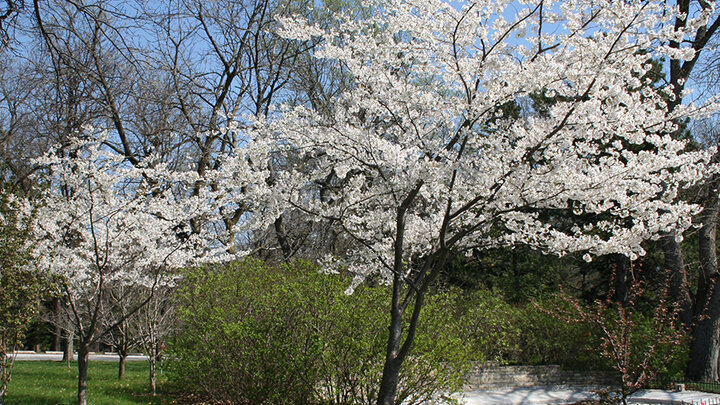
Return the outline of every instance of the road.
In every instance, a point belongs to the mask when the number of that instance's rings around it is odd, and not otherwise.
[[[28,351],[19,351],[16,356],[16,361],[61,361],[63,357],[62,352],[51,352],[39,353]],[[118,354],[90,353],[90,361],[119,361]],[[146,361],[148,356],[140,354],[131,354],[126,359],[126,361]],[[72,359],[77,360],[77,355],[76,353]]]

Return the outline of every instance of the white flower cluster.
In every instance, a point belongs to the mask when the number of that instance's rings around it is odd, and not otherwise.
[[[35,219],[31,241],[38,266],[60,276],[73,292],[92,291],[105,283],[154,285],[162,274],[161,282],[173,282],[166,271],[193,263],[204,247],[198,235],[192,235],[189,228],[191,219],[202,215],[208,205],[197,198],[176,198],[172,191],[182,184],[192,184],[197,178],[191,173],[172,172],[162,167],[132,167],[121,156],[104,150],[101,141],[77,141],[61,150],[54,150],[36,162],[44,168],[38,175],[45,191],[35,204],[25,206]]]
[[[233,257],[234,237],[266,228],[287,209],[304,211],[337,227],[353,243],[341,257],[328,258],[328,272],[342,267],[357,275],[349,292],[369,274],[386,283],[399,274],[410,280],[417,262],[447,249],[468,253],[496,246],[527,244],[551,253],[585,252],[586,261],[599,254],[620,253],[633,258],[644,253],[640,242],[666,230],[687,228],[698,207],[678,200],[678,191],[700,180],[707,172],[712,151],[687,151],[685,143],[672,137],[677,121],[718,111],[717,97],[702,105],[678,106],[670,117],[665,104],[672,91],[647,78],[655,63],[663,58],[692,59],[691,51],[667,47],[669,41],[690,33],[675,31],[669,23],[676,12],[660,1],[629,2],[621,0],[510,1],[484,0],[450,3],[439,0],[390,0],[368,5],[377,15],[367,20],[345,18],[339,27],[322,29],[299,19],[283,19],[281,34],[298,40],[322,39],[314,56],[340,62],[352,77],[352,86],[323,114],[304,107],[279,107],[268,117],[252,117],[243,145],[235,149],[218,167],[203,174],[166,169],[162,164],[130,166],[119,155],[105,152],[100,141],[76,144],[43,158],[46,192],[38,209],[34,249],[43,265],[79,285],[96,283],[99,276],[131,283],[147,283],[154,269],[180,267],[199,260],[215,261]]]
[[[520,243],[558,254],[584,250],[588,261],[593,255],[620,253],[633,257],[644,254],[640,242],[663,231],[687,228],[698,207],[678,201],[678,190],[700,180],[708,167],[710,151],[686,152],[685,144],[670,137],[675,128],[667,113],[664,92],[642,78],[662,58],[692,59],[692,53],[664,46],[677,34],[667,24],[675,12],[659,1],[643,2],[579,0],[545,2],[481,0],[452,4],[438,0],[390,0],[376,5],[376,18],[360,21],[347,18],[340,28],[324,31],[300,21],[284,20],[284,35],[301,40],[310,36],[324,39],[316,57],[340,61],[354,78],[354,86],[337,101],[329,117],[301,107],[282,109],[256,131],[255,141],[283,156],[305,157],[313,163],[286,175],[274,193],[318,217],[330,218],[358,243],[342,260],[359,278],[378,272],[383,280],[398,272],[396,256],[401,253],[403,266],[411,272],[413,261],[446,247],[467,251]],[[335,180],[322,199],[318,193],[308,193],[306,185],[328,178]],[[717,105],[681,107],[682,117],[693,117],[717,109]],[[275,212],[274,200],[267,208]]]

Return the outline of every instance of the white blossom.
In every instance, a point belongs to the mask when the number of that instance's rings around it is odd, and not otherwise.
[[[30,243],[34,244],[37,266],[59,276],[75,295],[95,290],[99,282],[151,286],[159,282],[173,282],[170,270],[192,264],[200,254],[201,235],[191,233],[189,221],[205,212],[207,204],[195,198],[176,198],[171,189],[181,183],[193,182],[197,176],[186,173],[168,171],[161,167],[134,167],[125,162],[123,157],[103,150],[101,141],[77,141],[61,150],[53,150],[37,161],[44,168],[38,175],[38,181],[47,185],[41,197],[33,204],[26,204],[25,208],[34,218]]]
[[[376,5],[373,20],[344,19],[341,27],[324,31],[299,19],[283,19],[283,35],[300,40],[324,38],[315,56],[343,63],[355,84],[335,102],[331,113],[322,115],[304,107],[282,107],[254,129],[252,147],[288,156],[307,156],[313,164],[290,172],[271,190],[264,190],[258,179],[258,193],[268,206],[268,218],[280,213],[287,202],[321,218],[332,218],[357,246],[340,257],[347,270],[358,275],[349,290],[370,273],[388,281],[397,270],[395,257],[402,255],[404,277],[410,280],[414,262],[447,247],[459,252],[524,243],[551,253],[584,252],[586,261],[594,255],[618,253],[633,257],[644,254],[641,242],[662,232],[691,226],[687,219],[699,211],[696,206],[678,201],[678,191],[700,180],[708,168],[711,151],[686,151],[685,143],[671,138],[673,118],[698,116],[717,109],[717,103],[680,107],[671,118],[664,107],[669,88],[655,88],[639,80],[652,67],[651,60],[693,58],[692,50],[666,46],[678,34],[668,24],[675,12],[662,2],[590,1],[544,1],[543,8],[552,16],[553,31],[537,37],[537,2],[469,1],[451,4],[437,0],[393,0]],[[306,185],[333,175],[337,183],[325,201],[307,192]],[[551,101],[537,111],[531,99],[542,94]],[[521,109],[508,115],[511,104]],[[401,230],[403,246],[396,245]]]

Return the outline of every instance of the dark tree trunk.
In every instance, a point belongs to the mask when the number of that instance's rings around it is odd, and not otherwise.
[[[123,379],[125,375],[125,370],[127,354],[125,353],[118,353],[119,357],[118,378],[119,379]]]
[[[614,287],[613,285],[614,292],[613,301],[621,303],[625,303],[627,299],[629,279],[631,277],[630,272],[630,266],[629,259],[623,255],[615,255],[614,260],[615,267],[614,282]]]
[[[418,290],[409,292],[403,298],[400,277],[396,276],[393,285],[393,299],[391,305],[391,318],[387,348],[382,378],[377,401],[377,405],[394,405],[396,400],[399,377],[402,366],[410,351],[413,344],[419,322],[419,317],[424,304],[424,296],[430,281],[435,277],[433,272]],[[403,338],[403,317],[408,299],[412,299],[414,296],[414,302],[412,306],[412,313],[407,321],[407,331]]]
[[[392,295],[390,312],[391,316],[386,354],[381,383],[378,393],[377,405],[395,405],[401,367],[412,347],[417,330],[421,311],[423,307],[425,294],[430,286],[446,263],[449,255],[449,251],[445,241],[445,225],[441,231],[440,242],[440,248],[424,260],[423,266],[408,273],[404,265],[403,254],[405,223],[405,211],[419,191],[422,184],[420,183],[406,198],[398,209],[396,223],[396,235],[394,245],[394,253]],[[408,308],[413,309],[407,320],[407,330],[403,335],[403,317]]]
[[[87,405],[87,385],[89,353],[89,347],[85,344],[81,344],[78,350],[78,390],[77,395],[78,401],[78,405]]]
[[[690,360],[688,364],[687,377],[692,380],[718,381],[718,352],[720,348],[720,280],[718,269],[716,239],[718,211],[720,210],[720,200],[714,187],[712,187],[708,194],[700,220],[702,224],[699,234],[699,256],[701,272],[699,279],[695,311],[697,323],[693,331],[690,349]]]
[[[403,312],[400,306],[400,296],[402,288],[400,277],[396,276],[393,285],[393,297],[391,305],[391,318],[386,354],[381,383],[378,394],[377,405],[394,405],[400,371],[403,359],[399,356],[402,342],[402,320]]]
[[[288,261],[292,255],[292,249],[288,239],[285,227],[283,221],[283,216],[281,215],[274,221],[274,226],[277,239],[282,251],[284,260]]]
[[[664,265],[669,277],[669,294],[671,299],[680,307],[679,318],[683,325],[690,327],[692,320],[692,309],[693,301],[690,294],[681,246],[676,237],[676,232],[662,234],[661,240],[661,244],[664,255]]]
[[[719,332],[720,324],[718,311],[710,311],[715,313],[700,321],[694,329],[692,341],[690,348],[690,359],[686,373],[687,378],[694,381],[718,381],[718,351],[720,348],[720,339]],[[720,304],[720,293],[715,293],[712,305],[716,307]]]
[[[386,359],[383,370],[383,374],[379,392],[377,404],[380,405],[395,405],[395,398],[399,381],[399,375],[402,364],[395,359],[389,360]]]

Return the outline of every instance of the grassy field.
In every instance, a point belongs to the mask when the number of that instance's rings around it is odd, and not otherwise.
[[[42,405],[71,404],[76,403],[77,387],[77,363],[71,363],[71,368],[67,368],[66,363],[45,361],[16,361],[13,370],[12,379],[9,385],[5,405]],[[159,394],[155,398],[147,394],[149,366],[146,362],[128,362],[126,366],[126,377],[122,380],[117,379],[118,365],[113,362],[91,362],[88,373],[88,403],[94,405],[134,405],[138,404],[159,405],[170,404],[174,402],[170,396]],[[162,376],[159,376],[158,387],[161,388]]]

